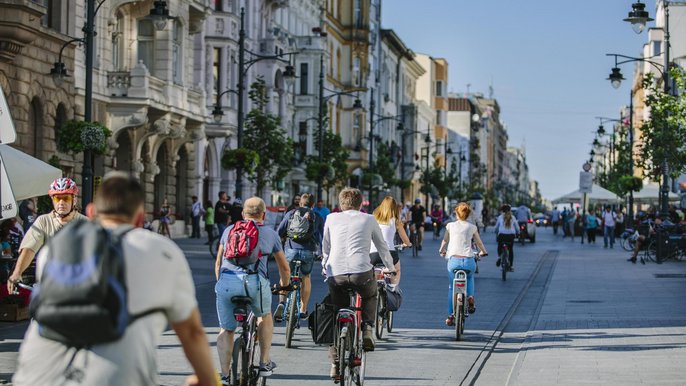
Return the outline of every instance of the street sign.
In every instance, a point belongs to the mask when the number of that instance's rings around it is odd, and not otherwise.
[[[3,219],[15,217],[17,214],[17,205],[10,184],[6,169],[4,164],[0,156],[0,207],[1,205],[0,219]]]
[[[580,193],[592,193],[593,178],[593,174],[592,173],[583,171],[584,172],[580,172],[579,189]]]
[[[585,162],[582,167],[582,169],[586,172],[590,172],[592,166],[589,162]]]
[[[6,99],[1,87],[0,88],[0,143],[9,144],[15,142],[16,138],[16,132],[13,121],[10,115],[10,113]]]

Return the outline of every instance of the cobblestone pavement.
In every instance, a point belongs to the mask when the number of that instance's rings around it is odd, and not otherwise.
[[[550,229],[539,228],[537,244],[515,245],[515,271],[504,283],[495,264],[495,241],[490,229],[485,236],[491,255],[481,262],[476,284],[477,312],[467,320],[465,341],[454,342],[453,331],[445,326],[448,277],[444,260],[437,255],[438,241],[428,240],[416,259],[407,252],[402,255],[404,300],[402,308],[396,315],[394,332],[377,342],[377,350],[368,356],[366,385],[442,385],[475,384],[481,385],[620,384],[683,384],[683,364],[686,358],[686,263],[670,262],[663,264],[632,265],[626,262],[627,254],[619,249],[605,249],[600,245],[579,245],[552,235]],[[272,356],[279,366],[268,383],[276,385],[329,385],[327,348],[312,344],[305,322],[296,333],[292,350],[283,348],[284,328],[277,325]],[[213,262],[203,241],[180,239],[179,243],[189,258],[197,288],[197,296],[210,342],[214,342],[218,331],[214,302]],[[168,331],[162,338],[158,353],[161,382],[166,385],[179,385],[191,371],[173,331]],[[0,328],[0,383],[8,382],[15,367],[16,354],[26,323],[1,323]],[[315,275],[312,304],[325,295],[325,284]],[[279,277],[272,266],[272,278]]]

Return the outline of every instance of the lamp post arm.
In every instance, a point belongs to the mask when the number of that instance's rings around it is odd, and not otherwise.
[[[647,59],[628,56],[619,54],[610,53],[605,56],[613,56],[615,59],[615,67],[624,64],[632,62],[645,62],[650,64],[656,69],[660,72],[660,73],[663,78],[665,74],[664,70],[664,66],[661,64]],[[617,58],[627,59],[622,61],[618,61]]]
[[[290,56],[295,55],[299,53],[298,51],[293,52],[289,52],[277,55],[262,55],[254,53],[248,50],[243,50],[248,53],[254,57],[253,59],[249,60],[244,63],[245,68],[241,70],[246,74],[250,67],[254,64],[260,61],[265,60],[274,60],[290,64],[290,60],[283,59],[283,56]]]
[[[65,48],[75,42],[80,42],[78,43],[82,44],[86,41],[82,38],[72,38],[72,39],[63,44],[59,52],[58,59],[58,63],[62,63],[63,52]]]

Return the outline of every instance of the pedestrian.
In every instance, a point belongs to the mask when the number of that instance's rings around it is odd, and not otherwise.
[[[26,233],[36,219],[37,215],[36,206],[33,197],[22,201],[19,207],[19,216],[22,221],[23,229],[24,233]]]
[[[333,213],[338,213],[342,212],[342,211],[338,204],[336,204],[333,209],[332,212]]]
[[[560,212],[557,208],[557,206],[555,206],[551,214],[551,220],[553,228],[553,231],[554,235],[558,235],[558,229],[560,220],[561,220],[560,216]]]
[[[215,236],[214,237],[215,217],[215,212],[211,201],[207,200],[205,203],[205,211],[204,216],[205,228],[207,235],[208,241],[204,244],[208,245],[214,240]]]
[[[170,222],[170,215],[171,211],[170,206],[166,197],[165,196],[159,213],[160,213],[158,229],[158,233],[165,235],[171,238],[170,230],[169,226]]]
[[[175,331],[191,366],[197,375],[187,380],[187,384],[216,385],[216,375],[207,339],[201,321],[195,294],[195,286],[185,255],[174,242],[157,234],[140,229],[132,229],[122,236],[123,273],[129,294],[126,311],[133,315],[158,310],[141,317],[128,327],[120,339],[79,349],[43,336],[39,324],[34,320],[30,323],[19,351],[17,370],[12,381],[14,385],[62,385],[78,383],[84,385],[160,385],[155,348],[167,324]],[[88,215],[109,231],[121,230],[142,224],[145,217],[144,205],[145,193],[140,183],[134,178],[122,172],[113,172],[104,176],[93,202],[87,208]],[[48,270],[49,246],[40,251],[37,265],[38,277]],[[86,245],[76,245],[73,252],[85,250]]]
[[[297,305],[301,319],[306,319],[308,314],[308,304],[311,292],[311,274],[316,254],[321,256],[321,246],[323,234],[324,220],[312,209],[314,202],[314,197],[308,193],[302,193],[300,201],[300,207],[286,213],[276,231],[282,239],[287,239],[284,248],[286,258],[290,265],[291,272],[295,269],[294,260],[299,260],[301,264],[300,268],[302,276],[301,304]],[[275,322],[281,322],[283,314],[286,297],[282,295],[274,315]]]
[[[625,226],[625,216],[622,209],[618,208],[617,208],[615,212],[616,214],[616,218],[615,237],[619,237],[624,232]]]
[[[602,217],[604,233],[604,248],[608,248],[608,246],[613,249],[615,239],[614,230],[616,223],[616,216],[609,205],[606,207]]]
[[[200,238],[200,218],[205,212],[202,205],[198,200],[198,196],[192,196],[192,207],[191,211],[192,215],[192,233],[191,238]]]
[[[576,211],[572,208],[570,206],[570,209],[568,213],[567,221],[567,225],[571,239],[572,242],[574,242],[575,232],[576,231],[575,226],[577,219],[577,215]]]
[[[294,209],[299,207],[300,206],[300,202],[301,194],[299,193],[294,196],[292,201],[290,205],[287,207],[286,212],[286,213],[291,211]]]
[[[561,214],[561,223],[563,231],[563,239],[567,237],[569,234],[568,226],[567,221],[569,214],[569,213],[566,206]]]
[[[238,222],[243,220],[242,212],[243,210],[243,204],[242,199],[237,197],[231,205],[229,209],[230,223],[231,225],[235,225]]]
[[[36,254],[47,241],[66,225],[72,221],[84,220],[87,218],[77,211],[75,200],[79,190],[75,182],[69,178],[60,178],[53,181],[49,189],[48,194],[51,198],[53,205],[53,211],[47,214],[37,217],[33,224],[26,233],[21,243],[19,250],[19,256],[12,273],[7,282],[8,293],[12,294],[16,283],[21,280],[22,273],[27,269],[33,260]]]
[[[217,313],[221,331],[217,337],[217,348],[222,375],[222,384],[228,384],[231,368],[234,340],[234,330],[238,327],[234,314],[235,305],[232,301],[233,296],[249,296],[251,300],[250,308],[261,321],[258,323],[257,332],[260,350],[260,356],[258,372],[260,377],[269,377],[277,365],[271,360],[270,353],[273,331],[273,320],[271,312],[271,303],[272,299],[267,265],[269,258],[273,257],[278,266],[281,286],[288,286],[290,279],[290,269],[283,251],[280,237],[274,230],[264,224],[266,205],[260,197],[253,197],[246,200],[242,215],[245,221],[227,227],[221,236],[215,266],[215,273],[217,281],[215,288]],[[252,227],[254,223],[258,229],[257,251],[261,256],[255,266],[247,267],[235,264],[235,260],[224,257],[225,247],[231,236],[238,244],[246,240],[236,233],[230,234],[235,226]]]
[[[222,237],[224,230],[228,227],[229,223],[230,215],[230,209],[231,205],[229,201],[231,199],[225,191],[221,191],[217,194],[219,199],[215,205],[214,218],[217,228],[219,237]]]
[[[594,209],[591,208],[586,216],[585,221],[585,228],[587,235],[587,240],[589,244],[595,244],[596,240],[596,234],[599,224],[599,222]]]
[[[326,218],[330,213],[330,212],[329,208],[324,205],[324,201],[320,199],[319,201],[318,199],[316,206],[313,210],[323,219],[326,220]]]

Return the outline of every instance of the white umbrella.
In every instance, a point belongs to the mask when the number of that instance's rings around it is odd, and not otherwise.
[[[645,203],[656,202],[659,200],[660,192],[660,185],[652,183],[649,183],[644,185],[642,189],[638,192],[634,192],[634,201],[638,203]],[[670,191],[668,196],[670,201],[679,201],[680,197],[676,194]]]
[[[9,145],[0,144],[0,157],[2,160],[2,165],[6,170],[9,181],[15,200],[19,201],[28,198],[47,194],[50,185],[53,180],[62,176],[62,171],[42,161],[9,146]],[[2,192],[3,196],[7,193]]]
[[[592,192],[588,194],[588,198],[589,202],[593,202],[603,204],[609,204],[621,202],[615,193],[603,188],[596,184],[592,184]],[[553,201],[553,203],[574,203],[581,202],[583,195],[579,190],[575,191],[567,194]]]

